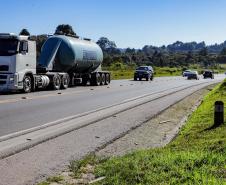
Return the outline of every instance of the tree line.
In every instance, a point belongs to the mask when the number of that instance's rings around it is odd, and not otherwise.
[[[115,65],[137,66],[142,65],[149,65],[161,67],[182,67],[187,68],[192,65],[198,65],[204,68],[217,68],[222,63],[226,63],[226,41],[221,44],[217,44],[209,46],[206,46],[205,42],[199,42],[201,43],[193,42],[189,42],[185,43],[178,41],[172,44],[165,46],[158,47],[150,45],[145,45],[142,49],[128,48],[122,49],[117,47],[116,42],[112,41],[105,37],[101,37],[96,43],[101,47],[104,55],[103,66],[108,67]],[[61,24],[56,27],[54,34],[59,35],[77,36],[71,25],[65,24]],[[37,47],[37,57],[39,57],[41,50],[42,46],[48,37],[47,33],[42,35],[32,36],[35,41],[36,39]],[[30,36],[30,32],[26,29],[22,29],[19,35],[25,35]]]

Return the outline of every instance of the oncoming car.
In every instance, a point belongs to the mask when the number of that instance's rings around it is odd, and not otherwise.
[[[182,75],[183,77],[187,77],[187,75],[192,71],[190,70],[185,70]]]
[[[191,72],[187,74],[187,79],[189,80],[190,79],[194,79],[199,80],[198,72],[196,71],[189,71]]]
[[[141,66],[137,68],[134,73],[134,80],[136,81],[137,79],[142,80],[144,78],[147,80],[145,81],[153,80],[154,75],[154,71],[152,67],[150,66]]]

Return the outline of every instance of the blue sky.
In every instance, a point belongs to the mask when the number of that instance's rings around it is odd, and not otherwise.
[[[145,45],[155,45],[160,46],[172,43],[178,40],[186,42],[189,41],[204,41],[208,44],[220,43],[226,40],[226,0],[9,0],[1,1],[0,22],[0,32],[12,32],[17,33],[23,28],[27,28],[32,34],[53,33],[57,25],[63,23],[72,25],[76,33],[83,37],[88,37],[94,40],[98,40],[102,36],[108,37],[111,40],[115,41],[117,46],[123,48],[128,47],[141,48]]]

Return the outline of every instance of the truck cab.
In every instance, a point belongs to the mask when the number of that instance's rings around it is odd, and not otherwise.
[[[26,86],[31,86],[35,84],[31,84],[34,80],[33,81],[34,76],[36,73],[36,43],[35,41],[31,41],[28,36],[18,36],[14,34],[10,34],[0,33],[0,92],[6,91],[10,91],[23,90],[26,92]],[[25,79],[25,77],[29,77],[30,81]]]

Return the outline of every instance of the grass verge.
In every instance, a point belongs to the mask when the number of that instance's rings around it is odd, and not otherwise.
[[[155,77],[168,76],[180,76],[182,73],[182,68],[173,68],[165,67],[159,68],[161,67],[155,67]],[[121,79],[131,79],[133,78],[135,69],[127,68],[129,69],[113,70],[109,70],[111,73],[111,75],[112,79],[116,80]],[[107,70],[109,69],[105,69]]]
[[[36,185],[50,185],[52,183],[61,183],[59,182],[63,181],[63,177],[61,176],[52,176],[54,177],[49,177],[46,179],[47,180]]]
[[[153,149],[137,151],[122,157],[115,157],[95,165],[95,173],[96,177],[104,176],[106,178],[100,182],[95,183],[98,184],[110,184],[108,185],[117,184],[123,185],[132,184],[226,184],[226,124],[216,128],[212,128],[213,122],[213,105],[216,100],[223,100],[226,104],[226,80],[223,83],[219,85],[205,97],[202,103],[189,119],[187,123],[182,129],[177,138],[164,148]]]

